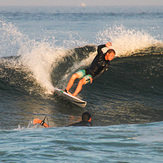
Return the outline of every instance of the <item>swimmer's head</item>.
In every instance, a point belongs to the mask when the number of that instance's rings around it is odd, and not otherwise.
[[[86,121],[91,122],[91,116],[89,112],[84,112],[82,115],[82,121]]]

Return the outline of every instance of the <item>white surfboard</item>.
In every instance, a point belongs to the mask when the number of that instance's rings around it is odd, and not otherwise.
[[[69,101],[74,104],[80,107],[84,108],[86,106],[87,102],[80,99],[65,92],[57,88],[56,87],[54,93],[55,93],[60,96],[64,98],[65,100]]]

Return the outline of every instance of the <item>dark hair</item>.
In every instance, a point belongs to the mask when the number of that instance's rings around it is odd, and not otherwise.
[[[91,117],[90,113],[88,112],[84,112],[82,115],[82,121],[88,121]]]
[[[109,53],[113,52],[115,55],[116,53],[114,49],[110,49],[105,53]]]

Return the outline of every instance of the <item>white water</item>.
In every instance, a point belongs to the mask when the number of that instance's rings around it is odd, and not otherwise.
[[[107,30],[103,31],[98,34],[99,39],[100,43],[102,39],[103,42],[107,42],[107,40],[111,40],[113,47],[111,48],[115,49],[116,53],[116,56],[120,57],[124,57],[132,55],[132,52],[134,52],[137,50],[138,50],[149,47],[155,44],[159,43],[159,41],[154,38],[148,34],[148,33],[143,30],[134,30],[136,29],[131,30],[127,29],[123,26],[114,26]]]

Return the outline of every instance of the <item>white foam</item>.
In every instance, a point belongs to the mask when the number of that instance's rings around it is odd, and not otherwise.
[[[17,53],[18,49],[23,48],[24,44],[28,41],[25,40],[28,40],[28,37],[22,34],[12,23],[8,23],[4,21],[0,20],[0,38],[1,42],[0,40],[1,45],[0,48],[0,55],[1,57],[6,56],[4,57],[9,56],[13,56],[17,55]]]
[[[99,32],[98,37],[99,42],[104,42],[104,43],[110,40],[111,40],[113,47],[111,48],[115,49],[117,56],[120,57],[128,56],[132,55],[132,52],[148,47],[153,46],[151,45],[155,44],[159,42],[151,36],[146,32],[142,30],[134,30],[136,29],[131,30],[127,29],[123,26],[117,27],[118,26],[113,26],[115,27],[112,27],[108,30],[102,31],[104,32]]]
[[[51,46],[50,47],[50,43],[40,42],[38,42],[34,40],[29,39],[27,35],[22,34],[12,23],[7,23],[4,21],[0,20],[1,25],[0,29],[1,33],[1,42],[2,46],[0,47],[0,51],[1,57],[5,56],[21,56],[19,62],[15,62],[18,64],[12,63],[16,66],[22,65],[26,68],[31,71],[33,76],[40,85],[42,87],[46,90],[46,93],[52,93],[54,90],[54,88],[51,81],[51,72],[52,68],[51,66],[60,58],[65,55],[65,50],[63,49],[57,49]]]
[[[31,53],[26,53],[21,56],[21,60],[23,64],[24,65],[30,69],[38,83],[44,88],[46,89],[46,93],[53,93],[54,89],[54,87],[52,84],[51,77],[52,65],[55,65],[55,61],[57,65],[57,60],[59,60],[59,58],[64,57],[65,53],[65,50],[61,49],[55,49],[47,44],[48,43],[41,43],[34,47],[32,47]]]

